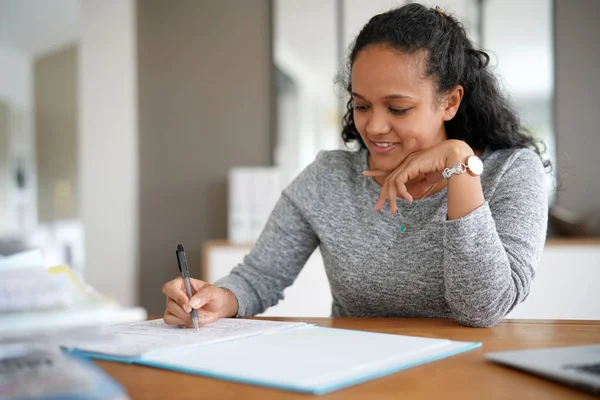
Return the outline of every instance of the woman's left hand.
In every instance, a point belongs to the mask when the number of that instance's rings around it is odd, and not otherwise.
[[[387,177],[380,193],[379,199],[375,207],[375,211],[380,211],[383,207],[387,198],[390,205],[390,210],[393,215],[397,212],[397,205],[396,201],[398,196],[412,203],[413,199],[406,186],[406,182],[421,177],[420,183],[410,189],[415,193],[423,193],[433,185],[443,180],[442,172],[445,168],[453,166],[456,162],[461,162],[473,154],[473,150],[464,142],[459,140],[447,140],[426,149],[409,154],[399,166],[393,172],[374,170],[362,172],[365,177]]]

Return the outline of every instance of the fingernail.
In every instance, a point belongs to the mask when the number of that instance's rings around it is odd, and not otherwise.
[[[199,306],[201,302],[202,301],[198,298],[194,298],[190,303],[191,306],[195,308]]]
[[[191,308],[190,306],[186,304],[185,306],[184,304],[184,308],[183,306],[185,312],[189,313],[191,312]]]

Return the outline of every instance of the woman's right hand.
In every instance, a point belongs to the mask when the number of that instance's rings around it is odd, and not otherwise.
[[[195,279],[190,279],[191,286],[195,294],[190,300],[187,296],[183,278],[180,277],[168,282],[163,286],[162,291],[166,296],[166,307],[164,315],[164,320],[166,324],[173,325],[177,325],[181,327],[193,327],[190,313],[193,308],[197,310],[199,325],[205,325],[215,321],[220,318],[233,317],[237,314],[238,308],[237,298],[229,290]]]

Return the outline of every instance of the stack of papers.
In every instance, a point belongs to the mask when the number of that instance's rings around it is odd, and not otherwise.
[[[4,271],[0,270],[0,313],[37,310],[67,307],[73,302],[73,294],[69,287],[61,284],[61,282],[55,279],[42,268],[24,268],[20,270],[17,269]]]
[[[139,321],[146,319],[146,311],[140,307],[126,308],[122,307],[115,301],[99,294],[88,285],[67,266],[45,267],[42,253],[38,249],[7,257],[0,258],[0,341],[24,340],[28,336],[36,337],[40,335],[46,336],[73,329]]]
[[[105,373],[89,361],[45,346],[29,346],[13,344],[14,345],[0,345],[0,399],[11,400],[54,400],[93,400],[105,399],[116,400],[123,400],[128,398],[123,388]]]

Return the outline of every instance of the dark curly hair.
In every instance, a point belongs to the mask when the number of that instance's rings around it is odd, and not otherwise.
[[[414,54],[425,51],[426,56],[424,72],[425,77],[434,77],[438,98],[460,84],[464,89],[464,95],[454,119],[444,122],[448,139],[456,139],[463,140],[473,148],[480,149],[532,148],[539,155],[545,168],[550,168],[550,161],[543,158],[545,147],[542,142],[533,138],[521,124],[518,115],[500,89],[497,79],[488,66],[490,59],[487,53],[476,49],[468,37],[462,24],[456,19],[437,8],[427,8],[421,4],[412,3],[373,17],[362,29],[352,45],[345,76],[341,79],[349,95],[352,91],[350,75],[353,64],[361,50],[371,45],[384,45],[403,53]],[[347,110],[343,118],[342,138],[346,144],[357,142],[361,148],[366,148],[355,126],[351,97],[346,106]]]

